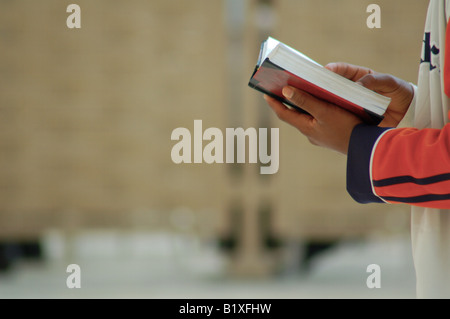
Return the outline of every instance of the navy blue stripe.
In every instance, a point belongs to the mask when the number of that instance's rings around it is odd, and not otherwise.
[[[353,129],[350,140],[347,159],[347,191],[354,200],[360,203],[382,203],[382,200],[372,192],[372,186],[370,176],[370,161],[373,147],[380,135],[389,128],[381,128],[377,126],[364,124],[359,124]]]
[[[423,195],[412,197],[385,197],[383,196],[382,198],[388,201],[414,204],[412,203],[422,203],[426,202],[435,201],[450,200],[450,194],[426,194],[428,195]]]
[[[381,180],[374,180],[372,184],[376,187],[382,187],[405,183],[413,183],[419,185],[427,185],[444,181],[450,180],[450,173],[445,173],[447,174],[442,174],[428,177],[424,178],[416,178],[412,176],[401,176],[383,179]]]

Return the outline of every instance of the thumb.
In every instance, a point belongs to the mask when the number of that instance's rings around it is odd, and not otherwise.
[[[361,85],[371,90],[381,93],[389,93],[394,91],[399,88],[400,84],[398,80],[393,76],[386,74],[367,74],[357,81],[356,83]]]
[[[282,93],[289,101],[293,103],[301,109],[305,111],[315,118],[321,120],[326,117],[327,113],[329,109],[328,103],[323,100],[318,99],[310,94],[308,93],[290,86],[283,87]]]
[[[368,68],[342,62],[333,62],[326,65],[325,64],[325,68],[344,77],[353,81],[356,81],[368,74],[377,73],[372,70]]]

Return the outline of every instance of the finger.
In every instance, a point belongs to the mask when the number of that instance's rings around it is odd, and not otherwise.
[[[371,90],[381,93],[387,93],[392,92],[396,90],[400,87],[401,83],[394,77],[390,75],[386,74],[369,74],[356,81],[358,83]]]
[[[308,93],[300,90],[293,87],[288,86],[283,88],[282,92],[285,97],[291,102],[300,108],[311,114],[311,116],[320,121],[325,118],[330,107],[330,104],[322,100],[316,98]]]
[[[364,67],[357,66],[355,65],[342,62],[334,62],[326,65],[325,68],[344,77],[353,81],[357,81],[358,80],[362,77],[368,74],[372,74],[376,72],[368,68]]]
[[[314,119],[311,115],[307,114],[301,113],[295,110],[289,108],[279,101],[266,95],[263,95],[266,101],[275,113],[279,119],[295,127],[305,134],[310,130],[312,123]]]

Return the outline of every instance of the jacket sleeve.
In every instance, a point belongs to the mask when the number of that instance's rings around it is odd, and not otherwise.
[[[412,128],[386,129],[362,124],[355,127],[352,134],[348,156],[347,169],[347,190],[354,199],[361,203],[379,202],[402,203],[424,207],[450,209],[450,124],[445,125],[442,129],[424,129],[420,130]]]

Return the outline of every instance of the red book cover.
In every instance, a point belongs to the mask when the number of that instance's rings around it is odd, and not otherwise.
[[[367,110],[362,107],[351,102],[324,89],[299,77],[288,71],[281,68],[266,58],[259,68],[256,68],[250,80],[248,85],[253,88],[287,104],[301,112],[307,113],[306,112],[282,97],[282,88],[288,85],[295,87],[310,93],[316,97],[339,106],[359,116],[361,119],[370,124],[379,124],[384,117]]]

